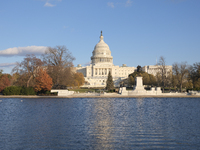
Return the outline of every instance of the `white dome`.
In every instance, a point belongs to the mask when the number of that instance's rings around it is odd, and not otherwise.
[[[104,42],[102,32],[101,30],[101,34],[99,43],[96,44],[92,53],[93,53],[93,56],[91,57],[92,63],[100,63],[111,62],[112,64],[113,58],[111,55],[111,52],[108,45]]]

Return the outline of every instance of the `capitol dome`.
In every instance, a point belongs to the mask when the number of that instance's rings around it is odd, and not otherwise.
[[[102,32],[101,30],[101,34],[99,43],[96,44],[92,53],[93,53],[93,54],[92,58],[91,56],[92,64],[101,63],[113,63],[113,57],[111,56],[111,52],[108,45],[104,42]]]

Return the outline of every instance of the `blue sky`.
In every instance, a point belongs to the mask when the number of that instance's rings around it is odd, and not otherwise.
[[[57,45],[65,45],[76,59],[74,65],[80,64],[85,65],[89,63],[94,47],[99,41],[100,32],[103,31],[104,41],[109,45],[113,59],[114,65],[120,65],[125,64],[136,67],[139,65],[143,66],[148,65],[155,65],[160,56],[164,56],[166,60],[166,65],[171,65],[176,62],[182,62],[186,61],[191,65],[196,62],[200,62],[200,0],[0,0],[0,69],[4,69],[4,73],[10,73],[16,61],[22,61],[26,54],[34,54],[38,56],[42,53],[47,46],[55,47]]]

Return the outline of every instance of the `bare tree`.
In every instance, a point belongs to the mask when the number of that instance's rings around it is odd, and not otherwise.
[[[189,76],[192,81],[193,87],[194,88],[200,88],[200,62],[196,63],[193,64],[193,65],[189,67]]]
[[[176,88],[178,85],[178,81],[175,75],[173,74],[175,73],[172,73],[171,80],[171,86],[176,89]]]
[[[43,62],[38,58],[36,58],[36,56],[32,54],[33,55],[26,55],[26,56],[23,61],[19,63],[20,62],[17,62],[15,67],[13,68],[12,73],[16,73],[20,75],[20,78],[18,78],[18,81],[20,85],[24,85],[24,86],[28,87],[30,86],[30,82],[35,78],[35,75],[37,71],[43,64]],[[19,82],[22,81],[21,83]]]
[[[67,67],[72,67],[73,65],[72,61],[76,59],[72,56],[72,55],[70,51],[64,46],[56,46],[55,48],[49,47],[48,48],[45,52],[45,54],[43,56],[44,61],[49,65],[54,66],[59,66],[64,68]]]
[[[166,87],[167,83],[167,75],[168,71],[166,67],[166,62],[164,57],[162,56],[161,56],[158,63],[159,67],[159,72],[158,72],[160,76],[161,84],[163,92],[164,94],[164,88]]]
[[[48,73],[51,77],[53,81],[53,85],[66,85],[68,81],[69,80],[70,80],[72,75],[71,72],[71,67],[73,67],[73,60],[75,60],[75,59],[69,51],[65,46],[57,46],[54,48],[50,47],[48,48],[43,56],[43,59],[45,63],[48,68]]]
[[[187,62],[183,62],[181,63],[174,63],[173,66],[173,72],[175,76],[176,80],[177,79],[179,87],[180,87],[180,91],[182,92],[182,88],[183,82],[187,79],[188,71],[188,67]]]

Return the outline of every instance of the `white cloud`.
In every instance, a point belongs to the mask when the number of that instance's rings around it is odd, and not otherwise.
[[[113,2],[108,2],[107,5],[112,8],[114,8],[115,7]]]
[[[46,7],[53,7],[57,5],[53,4],[52,5],[52,1],[54,3],[62,2],[62,0],[42,0],[43,1],[47,2],[43,5]],[[51,3],[49,2],[51,1]]]
[[[4,50],[0,50],[0,57],[3,56],[24,56],[28,54],[40,55],[44,53],[47,47],[43,46],[28,46],[26,47],[19,47],[9,48]]]
[[[131,0],[127,0],[125,6],[127,7],[132,5],[132,1]]]
[[[47,1],[44,6],[47,7],[53,7],[56,6],[52,4]]]
[[[0,68],[8,68],[6,67],[11,68],[13,67],[17,64],[15,63],[0,63]]]

